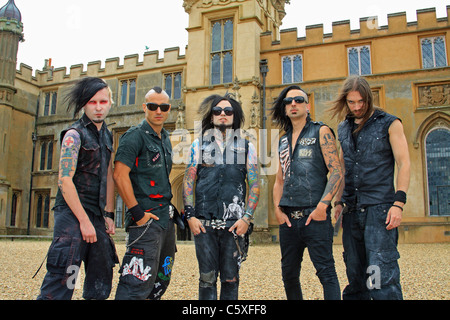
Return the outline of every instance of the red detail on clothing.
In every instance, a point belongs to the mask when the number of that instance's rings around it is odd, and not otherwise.
[[[137,156],[135,164],[136,166],[137,168],[138,166],[138,162],[139,158]]]
[[[155,181],[150,181],[150,186],[154,187],[155,185]]]
[[[158,199],[163,198],[163,195],[158,194],[154,195],[156,194],[152,194],[148,196],[152,199]]]

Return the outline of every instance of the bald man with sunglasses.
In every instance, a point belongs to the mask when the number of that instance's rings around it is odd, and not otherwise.
[[[125,228],[128,233],[127,250],[123,259],[116,296],[116,300],[129,300],[160,299],[169,285],[175,252],[175,232],[173,216],[174,208],[171,204],[172,195],[169,177],[172,166],[172,149],[168,132],[163,127],[164,123],[168,118],[171,107],[168,94],[159,87],[155,87],[148,92],[142,107],[146,117],[140,124],[131,128],[121,137],[115,159],[114,179],[120,195],[128,208],[125,219]]]

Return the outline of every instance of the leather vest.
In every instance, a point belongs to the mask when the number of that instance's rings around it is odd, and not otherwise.
[[[342,201],[349,205],[358,207],[386,203],[393,203],[395,194],[394,183],[394,171],[395,161],[389,139],[389,127],[398,118],[381,110],[375,110],[374,114],[365,124],[355,139],[352,134],[354,119],[349,117],[339,125],[338,130],[339,140],[343,151],[345,163],[345,186]]]
[[[209,141],[204,136],[200,146],[200,154],[201,160],[197,172],[197,176],[195,192],[195,205],[196,217],[209,220],[211,219],[234,220],[240,219],[244,215],[246,191],[246,182],[247,170],[246,166],[248,150],[248,140],[236,137],[228,144],[222,153],[213,136]]]
[[[293,151],[292,148],[292,130],[288,131],[280,140],[279,145],[279,155],[284,179],[283,192],[279,205],[281,207],[312,207],[317,206],[323,195],[327,182],[328,169],[324,160],[320,144],[320,128],[325,125],[321,122],[312,121],[308,116],[306,124],[299,136]]]
[[[107,174],[113,148],[112,147],[113,140],[111,132],[107,128],[105,122],[99,132],[97,128],[85,114],[81,119],[76,122],[70,127],[62,131],[60,136],[61,143],[65,135],[70,129],[74,129],[80,134],[81,142],[81,146],[78,157],[77,167],[73,179],[79,198],[85,210],[93,213],[97,215],[102,215],[106,204]],[[67,205],[59,189],[56,197],[55,206],[63,205]]]

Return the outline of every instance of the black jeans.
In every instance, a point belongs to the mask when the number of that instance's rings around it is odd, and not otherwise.
[[[169,221],[167,229],[163,229],[160,225],[151,220],[143,226],[130,226],[129,231],[127,245],[127,249],[119,272],[120,276],[115,298],[117,300],[159,300],[168,288],[170,282],[175,256],[176,247],[175,236],[175,228],[172,220]]]
[[[343,217],[343,235],[344,257],[349,284],[345,288],[343,292],[343,300],[365,300],[369,299],[384,300],[403,300],[402,289],[400,283],[400,272],[398,261],[400,256],[397,248],[398,232],[397,228],[387,231],[385,222],[391,204],[380,204],[357,210],[349,210]]]
[[[339,283],[335,269],[335,265],[332,251],[333,235],[333,231],[330,214],[328,212],[326,221],[316,221],[312,220],[308,226],[304,226],[308,217],[304,217],[297,220],[290,218],[291,228],[286,224],[280,225],[279,234],[280,239],[282,274],[286,295],[288,300],[299,300],[303,299],[299,277],[304,250],[307,248],[312,262],[316,270],[316,274],[319,278],[323,288],[325,300],[341,300]]]
[[[115,264],[119,262],[116,253],[113,241],[106,231],[104,218],[87,212],[90,219],[96,231],[97,242],[93,243],[88,243],[83,241],[78,220],[72,212],[67,206],[56,206],[54,213],[55,220],[53,241],[48,251],[47,266],[48,271],[43,281],[40,294],[37,299],[40,300],[71,300],[78,272],[82,261],[84,262],[86,275],[83,290],[83,298],[101,300],[108,298],[112,287],[113,271]]]
[[[221,287],[220,300],[238,300],[240,258],[239,252],[233,234],[227,230],[232,226],[228,224],[224,229],[214,229],[208,226],[205,227],[206,233],[201,233],[194,237],[197,257],[199,265],[200,278],[199,281],[199,300],[217,300],[217,277],[220,272]],[[240,246],[242,247],[244,238],[238,237]]]

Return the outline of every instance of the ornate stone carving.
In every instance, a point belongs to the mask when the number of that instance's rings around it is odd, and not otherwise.
[[[260,121],[260,102],[259,97],[255,91],[252,97],[251,103],[252,105],[250,117],[250,128],[255,128],[259,127]]]
[[[178,107],[178,110],[176,124],[176,130],[182,129],[186,129],[185,118],[185,105],[182,103],[180,103]]]
[[[445,84],[426,85],[422,86],[418,86],[418,94],[419,108],[442,107],[450,106],[450,83],[443,83]]]
[[[191,10],[194,4],[198,1],[200,0],[184,0],[183,5],[184,8],[186,13],[190,13]]]

